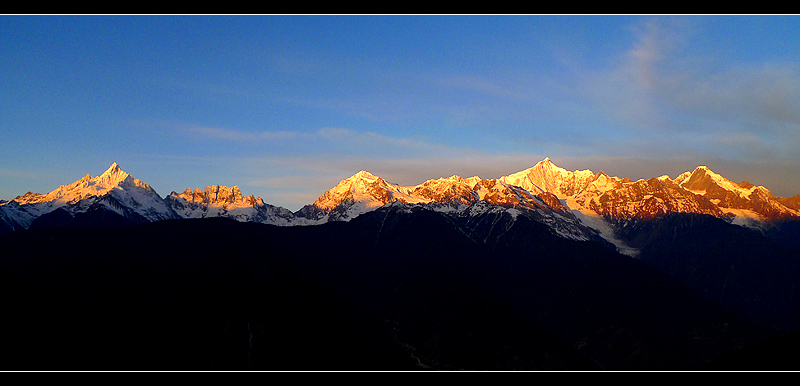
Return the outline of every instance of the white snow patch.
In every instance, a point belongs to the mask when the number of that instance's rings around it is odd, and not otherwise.
[[[515,208],[508,208],[506,211],[511,215],[514,220],[516,220],[519,214],[521,214],[521,211]]]
[[[750,210],[729,208],[725,208],[719,207],[723,212],[732,214],[735,216],[732,222],[733,224],[755,229],[762,229],[766,226],[763,221],[763,217],[759,214],[755,212]]]
[[[614,234],[614,230],[610,224],[606,222],[604,218],[593,211],[589,209],[581,207],[574,199],[570,197],[564,203],[582,224],[597,231],[601,237],[614,245],[620,253],[633,257],[637,257],[640,252],[638,249],[628,246],[625,242],[617,238]]]

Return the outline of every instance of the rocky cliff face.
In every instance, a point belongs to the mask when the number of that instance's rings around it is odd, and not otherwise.
[[[188,188],[179,194],[174,191],[165,199],[172,209],[182,218],[226,217],[245,222],[257,222],[288,226],[294,215],[287,209],[266,204],[261,197],[255,197],[254,195],[244,196],[238,186],[229,187],[220,185],[210,185],[201,190],[197,188],[193,190]]]
[[[238,186],[231,187],[216,185],[204,187],[204,191],[197,188],[193,191],[188,187],[183,193],[179,194],[172,192],[170,196],[179,197],[185,200],[189,203],[205,206],[222,207],[226,209],[232,209],[238,207],[251,207],[257,205],[265,205],[261,197],[256,198],[254,195],[244,196]]]

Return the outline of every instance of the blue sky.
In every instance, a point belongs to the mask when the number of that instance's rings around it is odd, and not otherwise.
[[[778,197],[800,194],[800,18],[796,16],[548,16],[441,16],[32,16],[0,15],[0,199],[9,199],[29,191],[45,193],[88,174],[99,175],[113,162],[163,195],[213,184],[239,186],[244,194],[261,196],[266,202],[296,210],[362,168],[403,186],[454,175],[495,178],[528,168],[547,156],[568,170],[586,169],[634,179],[676,175],[702,164],[738,183],[743,180],[768,187]]]

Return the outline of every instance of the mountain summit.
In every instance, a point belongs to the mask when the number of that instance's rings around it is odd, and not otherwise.
[[[409,188],[387,183],[383,178],[376,176],[369,172],[363,170],[340,182],[334,187],[328,190],[313,203],[300,209],[297,214],[304,219],[318,222],[348,220],[366,212],[390,203],[398,201],[404,204],[413,203],[428,202],[429,200],[410,194]]]
[[[74,203],[85,198],[102,196],[112,191],[139,192],[133,199],[141,198],[142,194],[150,196],[158,196],[158,194],[147,184],[137,179],[135,179],[125,172],[114,162],[106,171],[97,177],[91,178],[88,174],[70,185],[63,185],[46,195],[43,201],[53,201],[66,204],[69,203]]]
[[[46,194],[28,192],[9,201],[0,201],[0,231],[26,229],[36,224],[65,224],[87,216],[123,219],[133,223],[167,219],[221,217],[279,225],[313,225],[333,221],[348,221],[362,214],[388,205],[404,210],[428,209],[458,217],[475,217],[489,212],[503,213],[515,219],[519,214],[545,224],[565,238],[590,239],[598,235],[617,246],[618,250],[636,253],[617,237],[632,219],[653,219],[673,213],[710,215],[737,225],[762,229],[776,221],[800,217],[800,196],[785,198],[773,196],[767,188],[745,182],[735,183],[703,166],[681,174],[674,181],[668,175],[635,181],[585,169],[572,171],[559,167],[548,157],[529,168],[495,179],[483,179],[477,176],[466,178],[456,176],[429,180],[415,186],[400,186],[362,169],[325,192],[314,202],[293,213],[287,209],[269,205],[260,197],[244,196],[238,186],[209,185],[202,189],[186,189],[181,193],[173,192],[163,199],[147,184],[131,176],[114,163],[102,174],[93,178],[88,174],[71,184],[64,185]]]
[[[531,192],[546,192],[554,194],[561,199],[574,194],[578,190],[585,188],[595,177],[593,173],[589,170],[577,171],[572,172],[555,165],[548,157],[528,169],[499,178],[501,181],[512,185],[519,186]]]
[[[64,185],[44,195],[30,192],[16,198],[0,206],[0,220],[9,230],[30,228],[36,220],[39,224],[56,225],[72,224],[78,216],[79,223],[88,216],[108,218],[113,217],[124,223],[130,222],[134,223],[179,218],[150,185],[134,178],[122,170],[115,162],[102,174],[93,178],[88,174],[72,183]]]

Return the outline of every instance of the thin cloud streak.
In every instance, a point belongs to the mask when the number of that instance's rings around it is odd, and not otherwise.
[[[222,128],[208,127],[200,127],[194,126],[187,129],[191,134],[205,138],[210,139],[242,142],[261,141],[276,141],[301,138],[302,133],[287,131],[275,131],[249,132]]]
[[[358,131],[347,128],[321,128],[311,132],[289,131],[285,130],[252,132],[241,130],[222,128],[195,126],[187,126],[180,129],[192,137],[216,141],[220,140],[248,144],[255,146],[272,142],[285,143],[303,141],[311,143],[324,143],[335,147],[328,147],[327,151],[355,150],[362,152],[371,149],[375,151],[424,153],[439,153],[449,151],[449,147],[425,141],[422,137],[395,137],[367,131]]]
[[[694,137],[694,143],[689,146],[706,154],[720,156],[734,154],[752,159],[768,154],[799,159],[800,154],[800,70],[797,66],[783,63],[749,63],[711,66],[714,58],[688,55],[687,45],[691,43],[692,32],[697,30],[690,19],[659,19],[648,20],[642,27],[635,30],[635,44],[616,65],[601,72],[586,72],[582,77],[589,86],[584,95],[595,103],[598,112],[616,121],[636,139],[656,144],[665,149],[675,149],[688,143],[687,138]]]

